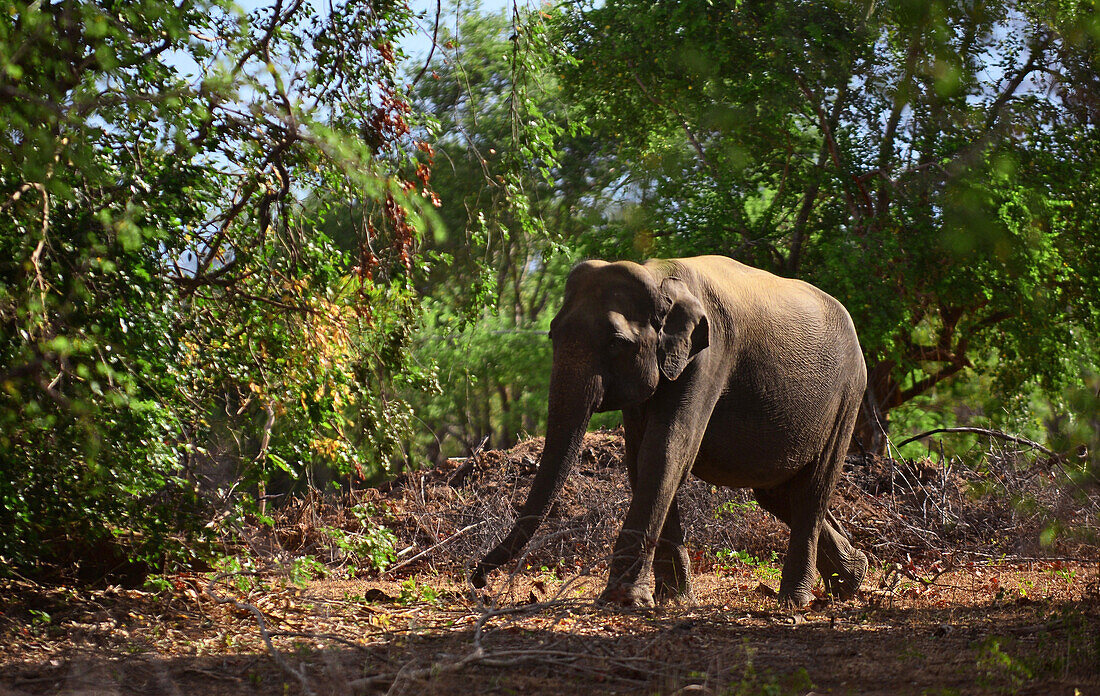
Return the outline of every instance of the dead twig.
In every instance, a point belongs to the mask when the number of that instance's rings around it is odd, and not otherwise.
[[[240,573],[232,573],[224,572],[213,576],[205,589],[206,594],[212,598],[216,604],[225,604],[230,603],[240,610],[248,611],[255,616],[261,637],[274,661],[283,671],[292,676],[297,680],[305,694],[312,696],[313,692],[303,671],[295,669],[288,664],[273,643],[271,633],[267,630],[265,617],[257,607],[249,603],[239,601],[231,597],[218,594],[214,589],[216,584],[229,577]]]
[[[918,574],[914,565],[910,562],[906,564],[895,563],[885,573],[880,584],[882,588],[887,588],[891,591],[897,587],[900,577],[904,577],[919,583],[925,587],[935,586],[940,577],[957,569],[953,558],[949,558],[946,564],[941,566],[939,560],[929,569],[935,572],[931,577],[924,577]]]
[[[954,427],[950,428],[937,428],[906,439],[895,446],[897,448],[929,436],[942,433],[968,433],[977,434],[1025,445],[1031,448],[1038,450],[1051,457],[1059,457],[1061,456],[1040,444],[1023,437],[1012,435],[994,430],[972,427]]]
[[[447,538],[433,545],[427,549],[400,563],[391,567],[381,574],[381,578],[419,559],[438,548],[439,548],[456,539],[465,533],[481,526],[486,523],[483,521],[477,523],[471,524],[456,532]]]

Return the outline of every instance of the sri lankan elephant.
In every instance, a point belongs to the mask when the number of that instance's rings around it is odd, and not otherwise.
[[[488,573],[518,556],[546,514],[578,457],[583,437],[593,412],[622,410],[625,438],[624,460],[633,496],[611,559],[609,580],[600,600],[631,606],[648,606],[660,601],[694,602],[689,564],[675,493],[689,473],[715,485],[753,488],[759,504],[790,526],[790,540],[779,591],[780,606],[793,609],[810,603],[817,568],[830,592],[846,598],[856,593],[867,569],[867,557],[852,546],[827,509],[849,442],[866,381],[865,361],[849,314],[837,300],[805,282],[779,277],[718,255],[643,263],[587,261],[574,267],[567,280],[562,307],[550,325],[553,354],[545,447],[528,497],[511,532],[478,565],[471,579],[475,587],[484,587]]]

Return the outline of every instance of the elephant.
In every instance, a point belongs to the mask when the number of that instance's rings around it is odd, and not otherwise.
[[[633,495],[610,560],[609,579],[599,601],[627,606],[653,606],[656,601],[694,604],[690,565],[676,498],[677,489],[690,473],[714,485],[753,489],[758,504],[791,528],[778,596],[780,606],[789,610],[809,604],[819,570],[827,591],[842,598],[854,597],[868,568],[867,555],[855,549],[827,507],[847,451],[866,382],[866,367],[853,323],[842,303],[807,282],[781,277],[720,255],[644,262],[586,260],[573,267],[566,281],[562,306],[549,327],[553,349],[545,445],[532,485],[512,530],[476,567],[470,579],[475,588],[485,587],[489,572],[516,558],[548,512],[577,459],[592,414],[621,409],[624,433],[624,462]]]

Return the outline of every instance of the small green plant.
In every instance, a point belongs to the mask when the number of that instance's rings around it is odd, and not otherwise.
[[[718,572],[728,572],[733,569],[739,564],[753,570],[757,575],[767,579],[777,579],[781,574],[781,570],[777,567],[778,553],[773,550],[767,561],[740,550],[721,549],[716,554]]]
[[[147,592],[155,594],[165,594],[170,592],[173,588],[173,583],[163,575],[158,574],[154,574],[146,577],[143,588]]]
[[[402,582],[400,594],[398,598],[398,602],[404,605],[409,605],[420,602],[432,604],[438,604],[440,600],[440,591],[428,585],[418,583],[415,579],[410,578]]]
[[[976,667],[980,675],[978,681],[980,685],[987,687],[995,687],[998,683],[1007,680],[1007,688],[1009,692],[1013,692],[1033,678],[1033,671],[1023,662],[1003,650],[1002,645],[1003,637],[991,636],[980,642],[977,648]]]
[[[1021,599],[1030,599],[1031,594],[1034,589],[1034,582],[1029,580],[1024,580],[1019,583],[1017,590],[1018,596]]]
[[[250,556],[244,555],[242,556],[228,556],[220,559],[214,564],[217,570],[212,573],[210,577],[222,576],[241,593],[249,593],[257,584],[255,573],[256,569],[254,559]]]
[[[381,572],[396,560],[396,537],[392,531],[381,525],[365,526],[362,532],[351,532],[337,528],[325,527],[321,530],[336,546],[344,555],[346,559],[359,566],[365,565],[371,569]]]
[[[1045,572],[1053,577],[1058,577],[1065,581],[1067,585],[1072,585],[1076,579],[1077,575],[1077,571],[1069,567],[1064,563],[1060,561],[1056,561]]]
[[[726,516],[733,515],[739,512],[749,512],[759,510],[759,506],[757,501],[751,499],[745,502],[733,501],[733,500],[723,503],[715,508],[714,517],[716,520]]]
[[[304,587],[307,582],[317,577],[321,577],[325,576],[327,572],[325,566],[312,556],[301,556],[293,559],[287,569],[290,582],[299,587]]]
[[[39,610],[30,609],[28,612],[31,617],[31,625],[35,627],[40,627],[48,625],[51,621],[51,617],[47,612]]]
[[[378,518],[386,519],[390,517],[387,511],[379,511],[372,503],[360,503],[350,509],[350,513],[357,521],[361,527],[360,531],[349,531],[337,528],[325,527],[321,529],[322,533],[329,538],[342,553],[345,559],[353,563],[348,572],[350,576],[354,577],[357,567],[365,566],[369,569],[381,572],[396,560],[396,537],[392,531],[378,522]]]

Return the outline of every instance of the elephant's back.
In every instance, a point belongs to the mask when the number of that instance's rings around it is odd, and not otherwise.
[[[699,276],[700,287],[718,320],[712,324],[712,346],[724,344],[729,351],[727,385],[717,405],[701,450],[698,475],[732,479],[713,482],[731,485],[768,485],[770,477],[783,477],[784,468],[799,468],[828,431],[835,427],[838,416],[861,396],[867,380],[864,361],[851,317],[839,301],[808,283],[771,274],[722,257],[702,257],[682,261]],[[722,336],[713,336],[716,327]]]
[[[866,368],[853,321],[841,303],[826,292],[804,281],[779,276],[720,255],[646,262],[651,270],[665,276],[678,276],[692,288],[707,309],[711,346],[724,353],[722,358],[731,382],[727,391],[747,390],[764,402],[769,411],[821,409],[823,400],[838,392],[862,394],[866,381]],[[776,412],[774,420],[789,420],[789,414]],[[797,395],[783,397],[785,390],[797,391]]]

